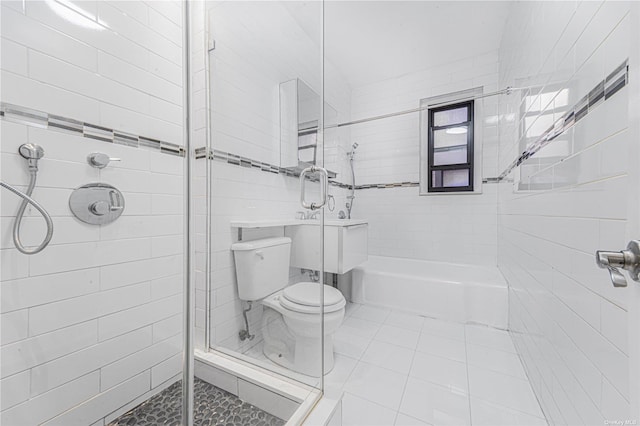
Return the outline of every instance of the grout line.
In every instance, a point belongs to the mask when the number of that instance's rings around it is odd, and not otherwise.
[[[465,365],[467,380],[467,393],[469,412],[469,424],[473,426],[472,419],[471,393],[469,370],[469,361],[468,352],[467,345],[468,347],[467,336],[467,327],[468,326],[464,325],[464,334],[465,340],[464,338],[465,346],[464,344],[465,350]]]
[[[421,331],[420,331],[418,336],[418,340],[416,343],[416,347],[413,352],[412,360],[411,361],[409,370],[406,377],[400,401],[400,404],[396,413],[396,418],[394,422],[394,425],[397,421],[397,417],[401,412],[402,403],[404,399],[406,393],[406,389],[408,385],[408,381],[411,376],[411,370],[412,370],[416,355],[418,351],[417,346],[419,342]],[[423,325],[424,323],[424,318],[423,320]]]

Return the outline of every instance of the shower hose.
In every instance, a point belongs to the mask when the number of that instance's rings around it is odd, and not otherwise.
[[[36,183],[37,170],[30,170],[30,182],[26,194],[22,192],[10,185],[0,181],[0,185],[18,196],[22,198],[16,217],[13,228],[13,240],[16,247],[22,254],[32,255],[41,252],[49,243],[53,235],[54,226],[51,218],[47,211],[36,201],[31,196]],[[20,236],[20,226],[28,203],[34,206],[41,214],[46,222],[47,228],[46,236],[39,246],[30,249],[23,246]]]

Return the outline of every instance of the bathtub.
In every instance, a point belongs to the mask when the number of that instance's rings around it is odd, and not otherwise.
[[[351,294],[353,302],[390,308],[411,313],[458,322],[483,324],[503,329],[507,329],[508,301],[507,283],[497,267],[488,267],[378,256],[369,256],[368,261],[353,269]]]

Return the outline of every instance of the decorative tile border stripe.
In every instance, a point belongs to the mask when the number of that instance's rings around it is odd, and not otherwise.
[[[482,180],[482,183],[488,184],[489,183],[498,183],[500,182],[500,178],[498,177],[491,177],[487,178],[483,178]]]
[[[0,103],[0,117],[3,119],[41,128],[72,133],[90,139],[132,147],[142,147],[168,154],[184,157],[186,153],[184,147],[179,145],[168,142],[136,135],[96,125],[27,108],[7,103]]]
[[[525,151],[504,170],[498,178],[499,182],[503,180],[516,168],[553,140],[574,126],[578,121],[582,119],[596,107],[608,99],[628,84],[628,59],[611,73],[602,81],[597,84],[588,94],[581,99],[567,112],[561,117],[550,127],[535,141],[526,147]]]
[[[351,190],[352,186],[351,184],[348,184],[333,180],[329,180],[329,185],[345,189]],[[357,185],[356,188],[357,190]]]
[[[299,171],[267,163],[230,153],[214,149],[210,150],[207,156],[207,147],[200,147],[195,149],[196,159],[202,159],[207,158],[210,160],[220,161],[228,164],[240,166],[247,168],[254,168],[263,171],[275,174],[281,174],[287,176],[298,178],[301,175]],[[345,188],[351,188],[351,185],[346,184],[333,180],[330,175],[329,185]],[[310,176],[309,180],[313,181],[317,180]]]
[[[356,185],[355,190],[371,189],[387,189],[391,188],[410,187],[415,187],[419,186],[419,182],[399,182],[397,183],[388,183],[372,184]]]
[[[220,161],[228,164],[240,166],[247,168],[255,168],[267,172],[298,178],[300,174],[296,171],[251,159],[222,151],[214,149],[209,151],[209,155],[207,156],[207,147],[200,147],[195,149],[196,159],[202,159],[207,158],[211,160]],[[399,182],[395,183],[383,183],[356,185],[354,190],[373,189],[382,189],[406,187],[415,187],[419,186],[419,182]],[[350,190],[352,185],[329,179],[329,185]],[[494,177],[482,179],[482,183],[499,183],[499,178]],[[312,182],[318,179],[310,178]]]
[[[397,183],[388,183],[372,184],[356,185],[355,190],[367,189],[385,189],[389,188],[410,187],[417,187],[420,185],[419,182],[399,182]],[[498,183],[500,178],[494,177],[486,178],[482,179],[482,183],[486,184],[493,183]]]
[[[207,156],[207,147],[200,147],[195,149],[196,159],[208,158],[210,160],[220,161],[228,164],[240,166],[247,168],[255,168],[267,172],[275,174],[281,174],[293,177],[299,177],[299,174],[292,170],[267,163],[230,153],[214,149],[210,149]]]

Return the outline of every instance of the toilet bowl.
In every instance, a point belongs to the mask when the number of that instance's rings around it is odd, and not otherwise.
[[[332,337],[344,319],[346,302],[343,295],[335,288],[324,285],[324,330],[321,331],[321,311],[319,283],[301,282],[292,285],[269,296],[262,300],[263,307],[262,330],[264,342],[263,351],[266,357],[278,364],[297,372],[311,376],[321,376],[321,352],[324,357],[324,374],[333,369],[334,362]],[[322,331],[324,335],[324,346],[321,337]]]
[[[236,243],[231,246],[234,253],[239,298],[243,300],[260,302],[263,306],[262,331],[264,341],[263,352],[273,362],[297,372],[316,377],[322,375],[321,366],[324,357],[324,374],[332,369],[334,364],[332,335],[340,326],[344,318],[346,302],[341,292],[325,284],[322,294],[319,283],[304,282],[288,285],[291,239],[284,237],[272,238]]]

